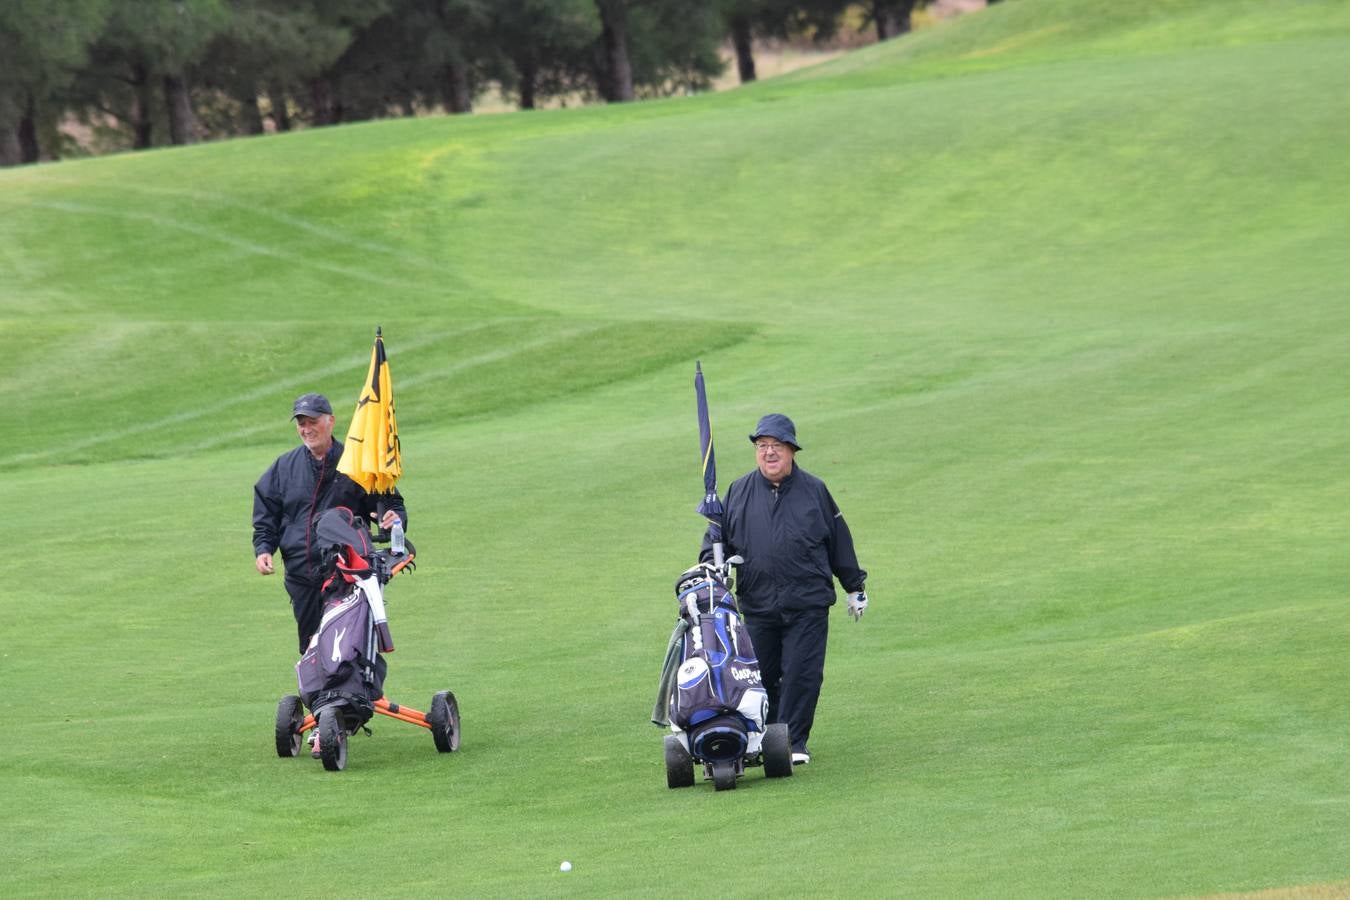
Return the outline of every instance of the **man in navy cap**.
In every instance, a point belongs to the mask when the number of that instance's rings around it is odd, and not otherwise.
[[[314,528],[323,511],[344,505],[363,521],[380,516],[380,526],[387,529],[400,519],[406,530],[408,520],[403,499],[396,490],[376,498],[337,469],[344,445],[332,436],[334,421],[331,405],[323,394],[307,393],[295,400],[292,414],[302,445],[280,456],[259,479],[254,488],[253,537],[256,570],[264,576],[275,573],[274,553],[279,549],[285,565],[285,587],[290,597],[297,625],[300,653],[304,651],[322,621],[323,605],[319,550],[314,539]]]
[[[847,593],[847,612],[858,622],[869,603],[863,586],[868,575],[858,564],[849,528],[823,481],[795,465],[795,454],[801,450],[792,420],[777,412],[761,418],[750,438],[755,448],[757,469],[734,481],[727,490],[722,534],[726,556],[738,555],[745,560],[737,566],[736,594],[757,655],[769,703],[768,722],[785,722],[789,726],[793,765],[810,762],[808,742],[823,679],[830,606],[836,602],[835,577]],[[711,535],[705,537],[700,560],[712,559]]]

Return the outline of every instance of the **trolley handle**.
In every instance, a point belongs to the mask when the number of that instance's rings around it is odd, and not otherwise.
[[[402,554],[395,554],[392,550],[384,549],[372,553],[372,559],[378,579],[381,584],[387,584],[393,577],[401,572],[414,570],[416,553],[413,543],[405,540],[406,552]]]

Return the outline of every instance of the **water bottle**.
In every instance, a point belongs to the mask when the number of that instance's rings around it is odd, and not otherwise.
[[[399,556],[405,555],[406,551],[404,531],[401,520],[394,522],[390,532],[390,548],[392,553]]]

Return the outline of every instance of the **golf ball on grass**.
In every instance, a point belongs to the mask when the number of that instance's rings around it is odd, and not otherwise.
[[[560,871],[565,872],[569,872],[572,868],[572,864],[568,861],[563,861],[560,865]]]

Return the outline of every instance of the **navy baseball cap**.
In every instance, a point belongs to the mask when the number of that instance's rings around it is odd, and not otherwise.
[[[772,413],[764,416],[760,419],[754,431],[749,437],[752,443],[757,442],[760,437],[770,437],[793,447],[794,451],[801,451],[795,432],[795,426],[791,419],[782,414]]]
[[[298,398],[294,403],[292,419],[300,416],[315,417],[325,414],[332,414],[332,408],[328,400],[324,395],[316,393],[308,393]]]

